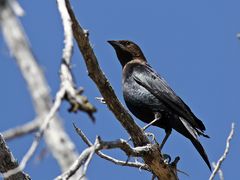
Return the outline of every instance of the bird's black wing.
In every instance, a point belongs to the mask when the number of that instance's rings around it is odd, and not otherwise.
[[[197,132],[204,135],[203,132],[205,129],[205,127],[201,120],[200,120],[192,113],[190,109],[183,101],[180,97],[176,95],[174,91],[173,91],[162,77],[152,69],[149,65],[144,65],[140,64],[136,66],[134,66],[133,72],[133,76],[136,82],[145,88],[161,101],[169,108],[178,115],[186,120],[193,128],[197,128],[201,132]]]

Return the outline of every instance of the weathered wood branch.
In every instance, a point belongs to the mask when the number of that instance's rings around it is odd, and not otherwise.
[[[72,166],[64,173],[56,178],[54,179],[57,180],[64,180],[68,179],[73,175],[75,174],[79,167],[83,166],[84,168],[85,166],[82,176],[85,176],[87,168],[92,157],[94,153],[98,153],[100,150],[107,149],[114,149],[118,148],[122,150],[128,156],[142,157],[146,152],[148,152],[152,145],[149,144],[145,146],[138,147],[132,148],[126,141],[121,139],[114,141],[102,141],[100,137],[98,136],[96,139],[94,144],[89,147],[85,149]]]
[[[132,162],[119,160],[112,157],[100,151],[97,151],[96,154],[100,157],[117,165],[124,166],[134,167],[136,168],[145,170],[150,171],[147,165],[139,162]],[[80,128],[79,128],[75,126],[77,125],[73,124],[75,129],[78,134],[86,144],[87,145],[89,146],[87,147],[91,147],[93,145],[87,137],[82,131]]]
[[[66,7],[65,0],[57,0],[58,8],[61,16],[64,32],[64,46],[62,54],[62,61],[60,69],[61,87],[64,87],[66,92],[65,97],[65,99],[69,102],[71,106],[69,109],[70,112],[76,112],[79,110],[86,112],[93,121],[94,119],[93,113],[96,112],[96,108],[90,103],[86,97],[81,95],[83,91],[83,89],[77,89],[72,75],[71,68],[71,61],[73,46],[73,34],[71,25],[71,21],[67,10]]]
[[[23,76],[26,81],[28,88],[32,98],[37,117],[42,117],[41,121],[46,118],[46,116],[49,112],[52,106],[52,98],[50,94],[48,85],[39,65],[38,65],[36,60],[33,54],[27,38],[22,27],[18,18],[13,11],[12,7],[7,0],[0,0],[0,24],[3,36],[8,46],[11,53],[15,58],[18,65]],[[62,126],[61,121],[58,115],[54,113],[53,119],[44,134],[45,140],[47,144],[49,149],[59,164],[62,171],[65,171],[75,160],[78,156],[78,154],[75,150],[75,146],[67,134]]]
[[[2,133],[3,136],[6,141],[12,140],[12,139],[20,137],[37,131],[39,128],[41,123],[41,119],[39,118],[37,118],[33,120],[28,122],[25,124],[9,129],[3,132]]]
[[[235,128],[235,124],[233,122],[231,125],[231,129],[228,137],[227,138],[226,142],[226,146],[223,154],[219,159],[216,164],[212,173],[209,178],[209,180],[213,180],[213,179],[216,175],[220,168],[223,162],[226,158],[228,153],[229,153],[230,147],[230,141],[232,140],[234,133]]]
[[[85,149],[76,160],[69,169],[62,174],[55,178],[55,180],[66,180],[72,177],[81,167],[82,169],[82,173],[78,175],[78,179],[82,180],[85,177],[87,168],[83,168],[82,168],[84,165],[89,158],[89,163],[92,158],[92,156],[96,150],[96,146],[94,145],[92,145],[92,146]],[[88,167],[88,162],[87,165]]]

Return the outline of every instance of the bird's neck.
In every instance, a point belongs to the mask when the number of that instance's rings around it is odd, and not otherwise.
[[[145,58],[134,58],[134,59],[130,61],[125,65],[129,65],[140,64],[144,65],[148,63],[147,62]]]

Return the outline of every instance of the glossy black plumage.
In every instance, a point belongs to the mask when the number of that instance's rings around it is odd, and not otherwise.
[[[124,99],[128,108],[136,117],[145,122],[149,123],[155,119],[156,117],[160,115],[160,120],[156,121],[153,125],[163,128],[166,132],[166,140],[172,129],[176,129],[175,130],[189,139],[198,151],[208,166],[211,171],[211,167],[208,158],[203,147],[197,139],[199,135],[208,136],[204,134],[205,128],[204,124],[193,114],[189,107],[185,104],[181,98],[177,96],[162,77],[148,64],[146,59],[140,48],[133,42],[125,40],[120,41],[108,41],[114,48],[123,69],[122,83]]]

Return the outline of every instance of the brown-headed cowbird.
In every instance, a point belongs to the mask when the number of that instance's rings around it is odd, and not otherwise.
[[[170,134],[172,129],[174,129],[181,134],[190,140],[205,161],[211,171],[211,167],[207,155],[204,149],[198,140],[198,136],[202,135],[205,137],[209,137],[204,133],[205,127],[202,121],[197,118],[183,101],[169,86],[166,82],[148,63],[140,47],[131,41],[125,40],[119,40],[117,41],[108,41],[113,47],[122,66],[122,83],[124,99],[129,110],[138,118],[148,124],[157,118],[159,119],[152,124],[159,127],[165,129],[166,134],[160,147],[162,148]]]

